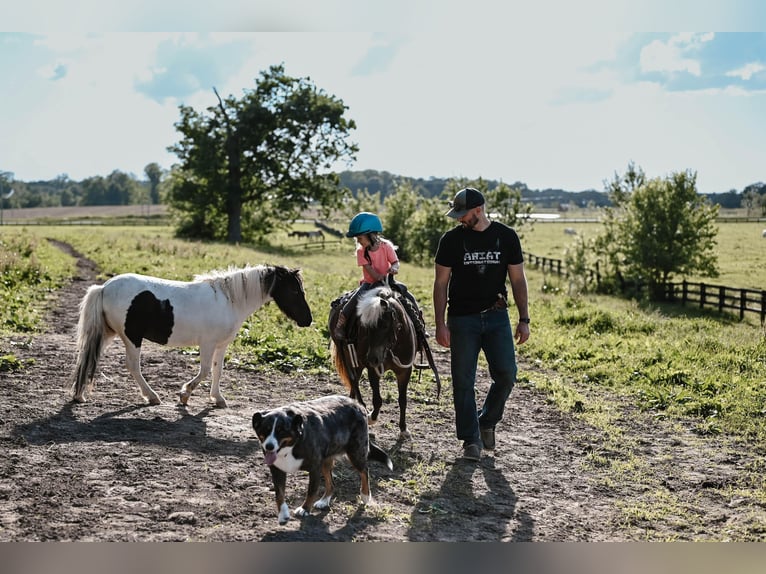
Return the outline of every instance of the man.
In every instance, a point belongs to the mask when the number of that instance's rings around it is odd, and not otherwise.
[[[492,450],[495,446],[495,426],[502,418],[506,402],[516,381],[517,370],[514,339],[521,345],[529,338],[528,288],[523,263],[523,254],[519,237],[512,228],[487,218],[484,196],[477,189],[465,188],[456,194],[447,215],[461,223],[440,238],[435,259],[435,277],[433,291],[437,343],[451,349],[451,366],[457,438],[463,441],[463,458],[474,461],[480,460],[482,448]],[[484,352],[492,382],[481,409],[477,410],[475,390],[475,378],[480,350]],[[519,314],[519,320],[514,335],[507,310],[506,275],[509,279],[514,301]]]

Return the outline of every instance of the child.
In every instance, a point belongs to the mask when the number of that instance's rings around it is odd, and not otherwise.
[[[356,238],[356,252],[357,264],[362,267],[363,277],[360,281],[360,286],[347,302],[343,305],[333,332],[334,339],[341,341],[345,340],[345,326],[348,318],[355,308],[359,294],[370,289],[374,284],[384,281],[389,274],[397,274],[399,269],[399,262],[396,253],[396,246],[389,240],[379,235],[382,231],[382,223],[377,215],[367,212],[360,212],[352,218],[346,236]]]

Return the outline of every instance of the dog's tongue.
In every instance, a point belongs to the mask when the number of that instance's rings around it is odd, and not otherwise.
[[[273,465],[276,460],[277,456],[275,452],[273,451],[268,451],[264,452],[265,459],[265,463],[268,465]]]

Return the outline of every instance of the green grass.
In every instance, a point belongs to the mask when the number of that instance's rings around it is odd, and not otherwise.
[[[23,231],[20,234],[16,228],[11,233],[3,229],[4,233],[0,234],[0,302],[0,332],[32,332],[39,326],[47,293],[58,286],[74,274],[75,262],[71,258],[62,256],[59,249],[52,245],[42,237]]]
[[[766,238],[761,237],[762,230],[766,227],[764,223],[725,223],[717,223],[718,231],[716,251],[720,275],[717,279],[697,276],[686,277],[688,281],[723,285],[740,288],[766,289]],[[523,243],[525,251],[538,256],[559,259],[563,259],[567,248],[574,244],[574,236],[564,234],[564,228],[571,227],[586,239],[595,238],[600,232],[602,227],[601,223],[575,223],[562,221],[560,222],[535,222],[532,228],[524,230]],[[684,277],[675,277],[673,281],[680,281]]]
[[[703,433],[730,432],[758,441],[766,440],[766,385],[766,340],[760,327],[750,322],[741,322],[711,313],[703,313],[671,305],[651,306],[611,297],[587,297],[571,298],[564,295],[537,294],[532,305],[535,328],[529,341],[519,351],[543,368],[564,374],[580,388],[592,386],[629,396],[639,408],[652,412],[658,417],[692,417]],[[562,390],[556,390],[557,394],[567,396]]]
[[[660,419],[691,418],[701,433],[729,432],[766,446],[766,340],[762,327],[751,318],[741,322],[728,316],[671,305],[648,305],[613,297],[595,296],[570,297],[556,279],[528,270],[533,337],[518,349],[520,357],[542,368],[529,374],[521,371],[522,380],[547,392],[552,402],[621,440],[615,417],[602,397],[605,392],[619,395]],[[359,280],[351,240],[329,242],[324,250],[306,249],[285,234],[275,235],[269,247],[242,246],[177,240],[166,227],[108,227],[86,226],[31,227],[26,230],[0,228],[4,282],[14,285],[12,303],[0,310],[2,334],[29,332],[39,327],[39,313],[47,293],[73,273],[74,260],[44,240],[50,236],[66,242],[101,266],[104,278],[127,270],[188,281],[196,273],[234,265],[274,263],[302,268],[308,300],[314,314],[314,325],[305,329],[297,328],[271,304],[248,319],[227,358],[249,369],[275,368],[287,372],[329,370],[327,321],[331,301]],[[402,264],[400,276],[422,304],[428,325],[434,324],[431,303],[433,268]],[[751,224],[724,224],[720,249],[730,254],[737,250],[733,225],[750,226],[737,232],[740,241],[756,231]],[[413,385],[413,398],[426,400],[432,391],[432,380],[425,376],[420,389]],[[554,229],[553,224],[536,225],[535,232]],[[721,281],[733,284],[738,282],[728,274]]]

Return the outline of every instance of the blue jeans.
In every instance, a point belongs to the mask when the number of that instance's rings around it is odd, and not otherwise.
[[[451,367],[457,438],[467,443],[480,443],[480,428],[493,428],[502,418],[506,402],[516,381],[517,371],[513,333],[507,310],[500,309],[464,316],[448,316],[447,324],[450,332]],[[477,411],[475,388],[476,369],[480,350],[484,352],[492,382],[481,409]]]

